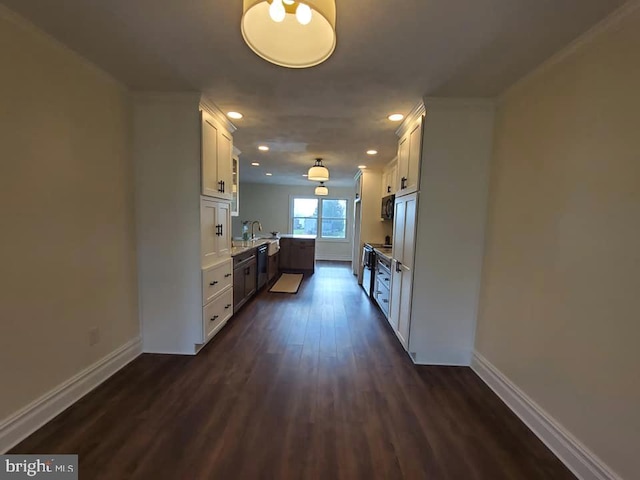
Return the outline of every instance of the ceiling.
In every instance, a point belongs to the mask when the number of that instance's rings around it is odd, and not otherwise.
[[[391,1],[337,0],[337,50],[327,62],[309,69],[293,70],[274,66],[257,57],[245,44],[239,31],[243,0],[64,0],[1,0],[9,7],[119,79],[133,90],[201,90],[224,111],[236,110],[244,113],[244,119],[235,122],[234,144],[241,150],[241,177],[243,182],[309,185],[302,176],[318,156],[323,158],[332,175],[328,186],[350,185],[360,163],[378,169],[395,156],[397,125],[385,119],[392,112],[408,113],[423,95],[439,96],[494,97],[624,2],[624,0],[395,0]],[[364,152],[372,147],[380,153],[371,158]],[[269,145],[269,153],[256,150],[259,144]],[[260,162],[260,167],[251,167],[250,162]]]

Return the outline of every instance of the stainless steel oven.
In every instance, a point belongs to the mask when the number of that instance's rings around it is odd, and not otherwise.
[[[371,245],[365,244],[363,248],[362,259],[362,286],[368,296],[372,296],[375,274],[376,256],[373,248]]]

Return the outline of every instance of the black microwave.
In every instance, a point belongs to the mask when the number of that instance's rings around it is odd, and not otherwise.
[[[392,220],[394,215],[395,195],[390,195],[382,198],[381,212],[381,216],[383,219]]]

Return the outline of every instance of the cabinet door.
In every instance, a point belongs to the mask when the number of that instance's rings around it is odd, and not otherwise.
[[[408,166],[409,160],[409,135],[407,134],[401,138],[398,145],[398,159],[397,168],[396,191],[396,195],[400,195],[404,194],[405,187],[409,170]]]
[[[397,176],[398,168],[397,166],[397,162],[393,164],[393,165],[388,173],[387,195],[394,194],[396,193],[397,183],[398,183]]]
[[[421,165],[423,122],[421,118],[412,129],[409,134],[409,147],[407,169],[404,193],[411,193],[417,191],[419,187],[420,163]]]
[[[234,312],[237,310],[243,301],[245,296],[245,272],[246,268],[240,268],[234,269],[233,278],[233,296]]]
[[[394,213],[393,244],[393,258],[403,261],[404,249],[404,242],[406,202],[402,197],[395,197]]]
[[[201,137],[202,144],[201,149],[201,166],[202,188],[202,194],[209,196],[219,196],[219,191],[217,168],[218,158],[218,127],[214,124],[206,113],[200,111],[202,128]]]
[[[217,236],[217,253],[219,257],[229,256],[231,252],[231,231],[230,204],[225,202],[217,202],[216,221],[219,226],[220,235]]]
[[[257,261],[252,261],[245,269],[245,279],[244,290],[245,292],[244,297],[247,298],[252,296],[256,293],[257,285]]]
[[[355,200],[357,200],[361,199],[362,195],[362,172],[358,172],[360,173],[356,174],[355,181]]]
[[[218,132],[217,145],[218,149],[217,160],[217,180],[222,184],[218,183],[218,197],[231,200],[232,196],[233,181],[232,174],[232,148],[233,150],[232,137],[226,131],[219,129]]]
[[[218,222],[216,222],[218,206],[217,202],[202,199],[201,204],[201,267],[207,267],[214,263],[218,257],[218,241],[219,235],[217,235],[219,229],[217,228]]]
[[[232,182],[231,193],[232,197],[231,204],[231,216],[239,216],[239,159],[236,155],[232,159]]]

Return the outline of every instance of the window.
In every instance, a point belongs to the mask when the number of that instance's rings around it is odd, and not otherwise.
[[[325,199],[297,197],[293,198],[292,233],[297,234],[316,235],[321,239],[347,240],[347,208],[348,204],[346,199]]]

